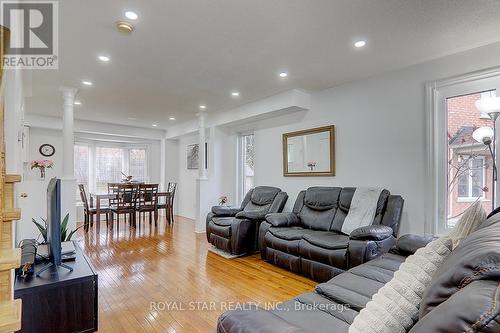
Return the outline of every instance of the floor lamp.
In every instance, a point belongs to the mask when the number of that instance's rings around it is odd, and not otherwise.
[[[500,97],[491,97],[487,98],[483,98],[474,102],[478,110],[489,115],[489,116],[493,121],[493,129],[489,127],[483,127],[476,129],[473,133],[473,138],[477,141],[486,145],[488,148],[492,157],[493,164],[492,195],[492,209],[495,210],[495,193],[497,178],[496,155],[496,121],[500,115]]]

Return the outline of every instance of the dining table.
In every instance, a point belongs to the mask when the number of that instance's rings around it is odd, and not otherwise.
[[[115,193],[101,192],[91,192],[90,195],[90,208],[94,207],[94,200],[95,202],[96,214],[95,219],[97,232],[98,231],[100,230],[100,216],[102,212],[101,211],[101,201],[106,200],[107,200],[117,199],[117,194]],[[157,192],[157,198],[165,197],[165,200],[167,200],[171,193],[166,191],[160,191],[162,192]]]

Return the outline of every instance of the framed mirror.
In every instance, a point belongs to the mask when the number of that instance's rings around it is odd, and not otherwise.
[[[316,128],[283,134],[283,164],[284,176],[335,176],[335,127],[332,125],[323,127]]]

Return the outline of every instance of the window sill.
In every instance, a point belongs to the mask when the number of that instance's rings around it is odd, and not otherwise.
[[[460,198],[457,198],[457,202],[461,203],[462,202],[466,202],[464,203],[470,202],[474,202],[478,200],[478,198],[476,197],[471,197],[469,198],[464,197]],[[487,202],[491,201],[491,200],[483,198],[479,198],[479,201],[483,202]]]

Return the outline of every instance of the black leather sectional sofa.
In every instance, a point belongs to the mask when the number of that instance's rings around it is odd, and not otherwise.
[[[430,284],[425,290],[419,310],[419,317],[409,333],[448,333],[471,332],[500,333],[500,217],[496,215],[487,220],[452,252],[434,275]],[[405,258],[427,243],[430,239],[408,235],[400,238],[393,249],[388,253],[336,276],[327,282],[317,285],[314,292],[304,293],[270,310],[258,308],[250,310],[229,311],[220,316],[217,325],[217,333],[288,333],[309,332],[313,333],[348,332],[349,327],[359,312],[379,289],[390,280]]]
[[[372,225],[358,228],[353,231],[348,235],[342,233],[342,226],[349,211],[352,199],[356,188],[322,187],[313,187],[300,192],[295,202],[292,212],[267,214],[266,221],[260,225],[259,234],[259,245],[262,258],[274,264],[292,271],[309,277],[317,281],[325,281],[346,270],[373,259],[388,251],[394,246],[399,228],[404,200],[400,195],[392,195],[386,190],[382,191],[378,200],[375,217]]]

